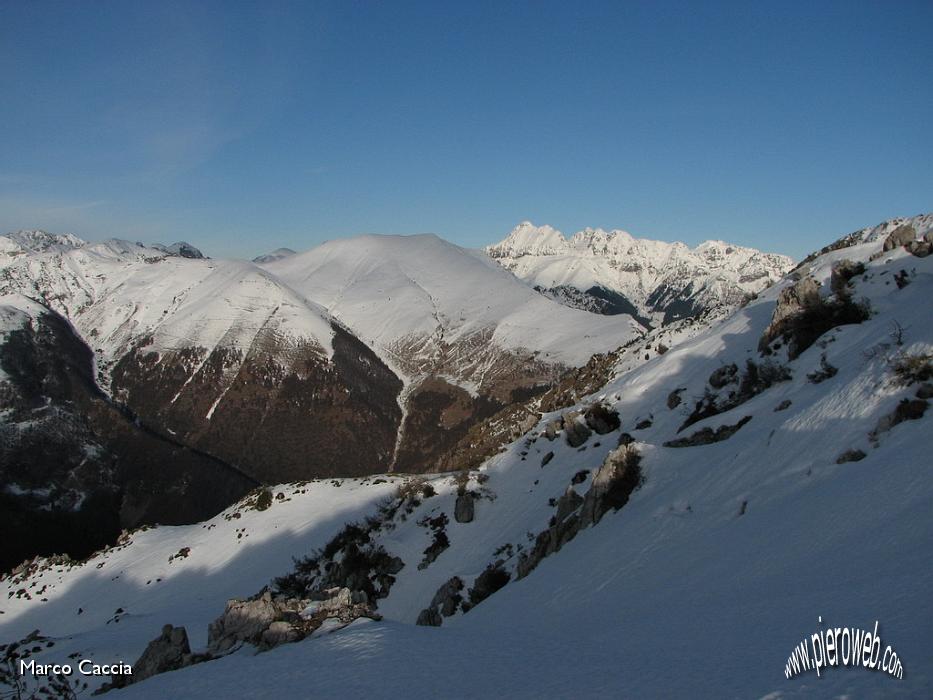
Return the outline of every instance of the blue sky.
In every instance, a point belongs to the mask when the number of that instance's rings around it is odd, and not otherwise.
[[[498,240],[522,219],[551,224],[569,233],[585,226],[626,229],[635,235],[694,243],[715,237],[799,256],[842,234],[890,217],[933,211],[933,3],[929,2],[582,2],[324,2],[3,2],[0,12],[0,231],[37,227],[98,239],[113,236],[149,241],[190,240],[211,255],[250,256],[284,245],[303,250],[323,240],[363,233],[433,232],[463,245],[478,246]]]

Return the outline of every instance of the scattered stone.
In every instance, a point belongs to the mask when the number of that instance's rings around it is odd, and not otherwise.
[[[589,470],[580,470],[572,477],[571,482],[574,485],[582,483],[586,480],[589,474]]]
[[[475,494],[471,491],[466,491],[459,493],[456,500],[454,510],[455,521],[459,523],[468,523],[473,521],[475,509]]]
[[[792,401],[788,399],[784,399],[774,408],[774,412],[779,412],[787,409],[792,405]]]
[[[542,468],[548,464],[553,459],[554,455],[554,451],[550,451],[543,456],[541,463]]]
[[[632,444],[637,441],[630,434],[626,432],[620,434],[618,446],[623,446]]]
[[[653,423],[653,418],[649,416],[650,417],[640,421],[635,425],[635,430],[641,430],[646,429],[651,427]]]
[[[925,382],[919,386],[915,394],[918,399],[926,400],[927,399],[933,398],[933,383]]]

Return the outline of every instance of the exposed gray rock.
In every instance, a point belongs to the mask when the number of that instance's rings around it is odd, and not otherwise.
[[[626,504],[631,494],[641,482],[640,456],[633,446],[626,444],[609,453],[594,477],[590,488],[582,499],[570,486],[556,503],[557,511],[547,530],[540,532],[531,551],[522,553],[516,568],[517,579],[525,577],[546,557],[558,551],[582,529],[596,523],[611,509],[618,509]]]
[[[132,675],[112,675],[112,687],[118,688],[141,681],[158,674],[182,668],[192,663],[192,656],[186,631],[184,627],[174,627],[170,624],[166,624],[163,628],[160,636],[149,643],[140,657],[132,666]]]
[[[602,403],[594,403],[585,410],[584,417],[587,426],[600,435],[609,433],[619,429],[621,424],[618,412],[610,409]]]
[[[686,387],[682,387],[676,389],[669,394],[667,398],[667,407],[672,410],[681,404],[682,400],[681,393],[685,391]]]
[[[925,258],[933,252],[933,244],[926,241],[910,241],[905,247],[910,253],[916,257]]]
[[[420,612],[415,624],[426,626],[440,626],[442,622],[442,617],[449,617],[455,614],[457,609],[463,601],[462,591],[464,587],[463,581],[459,577],[454,576],[442,585],[437,591],[428,607]]]
[[[232,599],[227,601],[224,614],[208,626],[208,649],[213,653],[222,653],[230,649],[239,642],[259,643],[262,635],[279,614],[269,591],[265,591],[257,598],[246,600]]]
[[[543,456],[541,463],[541,467],[545,466],[553,459],[554,455],[554,451],[550,451]]]
[[[549,422],[548,423],[545,428],[544,435],[547,439],[553,441],[563,428],[563,419],[556,419]]]
[[[454,509],[454,514],[456,522],[461,523],[468,523],[473,521],[475,509],[475,496],[473,492],[465,490],[457,496]]]
[[[263,648],[271,648],[284,643],[290,643],[298,640],[301,636],[298,630],[293,624],[285,621],[276,621],[271,623],[267,629],[263,631],[261,635],[260,646]]]
[[[721,389],[728,385],[737,381],[738,369],[737,365],[733,363],[718,368],[714,370],[708,379],[708,383],[715,389]]]
[[[584,500],[573,488],[572,486],[568,486],[564,494],[557,501],[556,523],[561,523],[574,512],[579,509]]]
[[[610,452],[593,478],[592,484],[584,498],[580,515],[580,530],[598,522],[609,509],[617,510],[626,504],[631,494],[641,481],[640,456],[636,449],[630,446],[622,446]]]
[[[727,439],[737,432],[744,425],[751,420],[752,416],[747,416],[742,418],[739,422],[733,425],[723,425],[716,429],[705,427],[689,436],[669,441],[662,443],[666,447],[672,447],[677,448],[713,444]]]
[[[858,449],[849,449],[839,455],[835,462],[838,464],[843,464],[843,463],[859,461],[866,457],[866,453]]]
[[[593,433],[581,418],[580,414],[575,411],[568,411],[563,418],[563,425],[566,438],[568,444],[573,447],[578,447],[584,444]]]
[[[423,626],[440,626],[442,623],[442,619],[440,614],[435,608],[426,608],[420,612],[416,620],[416,625]]]
[[[769,328],[766,332],[766,336],[771,334],[772,329],[776,328],[784,319],[797,314],[803,310],[819,307],[822,301],[820,296],[818,283],[811,277],[805,277],[792,285],[782,290],[778,297]],[[777,337],[775,332],[770,338]]]
[[[916,232],[912,225],[907,224],[903,224],[892,231],[885,240],[881,249],[886,252],[914,241],[916,237]]]
[[[915,394],[918,399],[928,399],[933,398],[933,383],[925,382],[919,386]]]

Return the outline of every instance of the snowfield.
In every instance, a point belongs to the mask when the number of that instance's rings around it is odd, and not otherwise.
[[[264,265],[272,274],[325,308],[374,349],[397,373],[410,379],[420,373],[412,365],[433,366],[450,346],[481,342],[481,349],[489,346],[535,355],[544,362],[575,366],[582,364],[594,353],[608,351],[643,333],[643,329],[627,315],[608,320],[560,305],[533,291],[481,253],[459,247],[430,234],[407,236],[366,236],[327,242],[307,252],[278,259]],[[469,353],[455,361],[452,375],[469,362]],[[482,372],[459,377],[467,386]]]
[[[435,493],[376,533],[376,542],[405,563],[387,597],[377,602],[382,621],[358,621],[345,628],[257,654],[247,645],[232,655],[157,676],[114,693],[114,698],[265,697],[715,697],[720,698],[933,697],[933,481],[929,478],[930,412],[897,422],[890,420],[905,400],[916,402],[923,381],[907,382],[895,370],[902,359],[933,356],[930,298],[933,288],[933,256],[918,258],[899,247],[881,254],[882,242],[896,223],[857,233],[850,245],[805,262],[796,275],[812,275],[827,299],[833,264],[845,259],[865,264],[845,293],[872,309],[867,321],[832,328],[792,360],[785,342],[763,358],[758,347],[781,295],[796,283],[789,276],[731,315],[638,367],[618,366],[613,379],[576,409],[600,402],[620,414],[622,429],[590,436],[579,446],[569,445],[567,428],[548,438],[548,428],[567,411],[545,414],[527,433],[470,473],[469,488],[478,494],[473,522],[455,520],[456,475],[429,477]],[[244,502],[200,525],[150,528],[76,566],[43,560],[32,569],[0,581],[0,641],[20,639],[36,628],[55,643],[34,656],[43,662],[64,661],[73,653],[99,662],[133,662],[166,623],[186,626],[193,647],[204,648],[208,623],[222,613],[227,598],[251,596],[334,537],[344,525],[378,513],[406,478],[396,475],[352,480],[325,480],[275,486],[272,507],[259,511]],[[476,256],[483,279],[430,277],[420,266],[427,256],[447,254],[436,238],[413,241],[419,253],[402,262],[378,254],[379,240],[356,239],[270,263],[266,268],[378,346],[388,347],[399,331],[465,334],[486,305],[515,343],[541,342],[557,354],[573,324],[536,340],[531,331],[535,305],[512,296],[510,274]],[[633,438],[645,480],[621,509],[609,512],[518,580],[516,567],[555,514],[555,502],[571,488],[582,496],[625,433]],[[879,627],[881,638],[895,649],[905,669],[902,681],[861,668],[836,668],[787,680],[783,669],[794,647],[818,629],[821,615],[825,626]],[[442,583],[457,575],[469,586],[497,559],[511,581],[468,612],[445,617],[440,628],[413,625]],[[789,375],[715,414],[690,417],[703,397],[736,389],[751,360],[759,370],[785,368]],[[433,537],[424,519],[446,513],[449,545],[424,569],[418,566]],[[735,431],[725,440],[677,448],[664,443],[729,427]],[[366,269],[347,269],[346,245],[367,247]],[[371,284],[405,304],[363,305]],[[436,307],[437,323],[403,312],[414,305]],[[931,229],[933,216],[912,220],[920,237]],[[838,462],[850,450],[864,453],[859,460]],[[615,334],[620,317],[600,319]]]

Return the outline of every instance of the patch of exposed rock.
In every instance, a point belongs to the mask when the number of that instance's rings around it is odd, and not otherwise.
[[[209,656],[192,654],[189,643],[187,633],[184,627],[177,627],[167,624],[163,628],[159,637],[151,641],[137,661],[132,666],[132,674],[114,674],[110,686],[105,686],[101,691],[124,687],[162,673],[179,669],[201,661],[208,660]]]
[[[320,599],[299,599],[273,595],[268,590],[247,600],[233,599],[227,602],[224,613],[208,626],[208,650],[213,655],[224,654],[245,643],[256,646],[260,651],[303,639],[322,626],[325,620],[332,619],[347,624],[361,617],[381,619],[375,612],[365,591],[351,591],[347,588],[332,588],[322,592]]]
[[[739,429],[751,420],[752,416],[745,416],[737,423],[733,425],[724,425],[714,429],[709,427],[705,427],[687,437],[677,439],[664,442],[663,445],[666,447],[678,448],[712,444],[726,440],[736,433]]]
[[[632,493],[642,483],[641,457],[634,445],[626,444],[615,449],[609,453],[593,477],[590,487],[582,498],[570,485],[557,501],[555,514],[552,518],[548,528],[537,535],[532,551],[521,553],[516,570],[517,579],[523,578],[536,568],[542,559],[558,551],[581,530],[596,524],[608,511],[621,509],[628,501]]]

